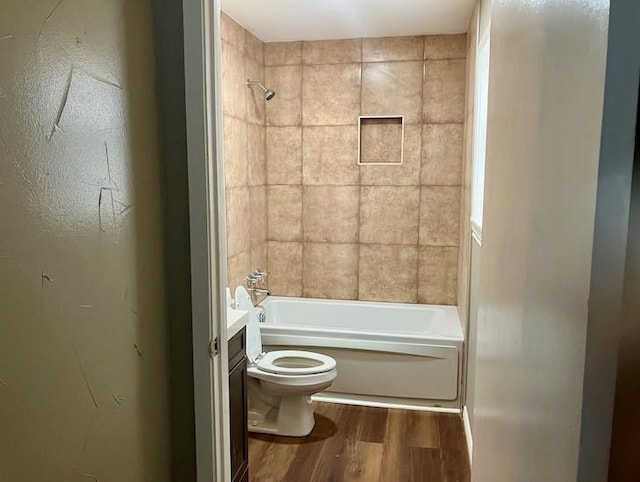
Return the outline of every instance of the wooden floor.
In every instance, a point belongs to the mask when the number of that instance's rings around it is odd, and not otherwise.
[[[249,452],[249,473],[251,482],[339,482],[344,481],[383,482],[469,482],[468,458],[462,423],[458,415],[402,410],[373,408],[321,403],[314,403],[316,412],[316,425],[312,433],[304,439],[298,439],[250,433]]]

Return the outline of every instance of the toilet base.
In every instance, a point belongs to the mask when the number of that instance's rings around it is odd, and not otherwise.
[[[265,415],[250,409],[248,419],[248,432],[265,433],[282,436],[301,437],[309,435],[315,426],[314,412],[310,396],[306,395],[294,395],[280,397],[279,407],[274,407]]]
[[[283,436],[300,437],[307,436],[313,429],[315,425],[314,411],[311,399],[311,394],[316,393],[315,386],[311,393],[307,390],[290,391],[284,387],[278,387],[271,383],[265,382],[249,377],[248,382],[248,428],[249,432],[264,433]]]

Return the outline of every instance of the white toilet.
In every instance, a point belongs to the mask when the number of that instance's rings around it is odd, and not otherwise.
[[[257,312],[246,289],[240,285],[235,291],[236,308],[250,312],[246,330],[247,336],[246,352],[249,363],[248,370],[248,431],[285,436],[304,437],[311,432],[315,423],[313,410],[310,396],[331,386],[336,376],[336,361],[328,356],[307,351],[283,350],[263,353]]]

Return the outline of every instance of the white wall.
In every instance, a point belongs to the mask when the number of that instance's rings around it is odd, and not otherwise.
[[[496,2],[492,5],[491,62],[488,136],[482,254],[479,283],[473,480],[496,482],[530,481],[565,482],[576,480],[586,328],[603,95],[609,1],[549,0]]]
[[[486,116],[483,120],[478,111],[480,104],[479,96],[484,92],[482,75],[487,75],[487,68],[483,72],[476,60],[479,53],[478,48],[481,38],[488,40],[490,22],[491,0],[478,0],[468,29],[467,76],[467,120],[465,142],[464,175],[464,185],[462,209],[459,277],[460,288],[458,297],[460,318],[466,325],[466,381],[464,406],[466,406],[471,433],[473,433],[476,377],[477,315],[481,246],[480,247],[482,208],[476,211],[480,219],[474,219],[474,236],[471,235],[471,222],[474,202],[478,197],[483,198],[484,184],[484,158],[479,159],[478,154],[482,152],[477,144],[481,139],[477,137],[486,131],[478,123],[486,123]],[[483,140],[480,145],[486,145]]]
[[[477,306],[480,276],[480,264],[482,248],[475,238],[471,240],[470,271],[469,324],[467,335],[467,343],[468,347],[467,356],[468,361],[467,366],[467,374],[466,397],[465,403],[470,422],[472,435],[474,431],[474,424],[476,384],[477,336],[478,325],[477,320]]]

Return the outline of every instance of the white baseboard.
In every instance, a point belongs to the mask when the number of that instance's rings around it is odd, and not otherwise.
[[[312,400],[322,402],[350,405],[363,406],[382,408],[389,408],[411,410],[445,413],[450,413],[461,414],[460,409],[453,407],[441,407],[431,406],[419,401],[411,402],[401,399],[395,399],[387,397],[383,400],[376,397],[368,397],[346,394],[340,394],[328,392],[325,392],[312,395]]]
[[[473,447],[473,441],[472,434],[471,425],[468,412],[466,406],[464,406],[462,411],[464,428],[468,451],[469,464],[472,465]]]

